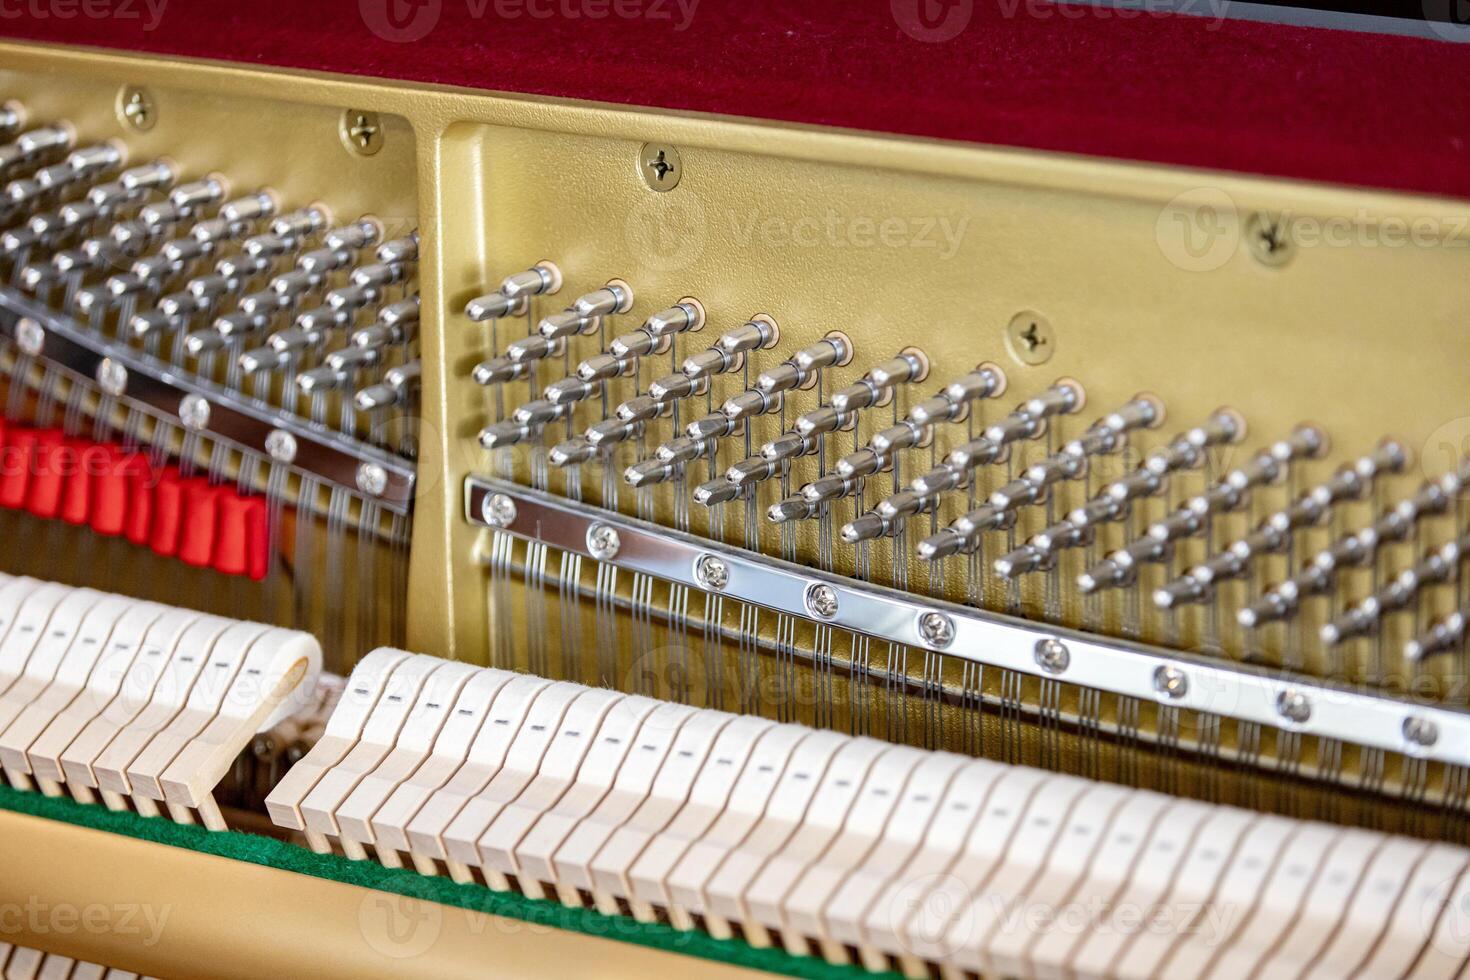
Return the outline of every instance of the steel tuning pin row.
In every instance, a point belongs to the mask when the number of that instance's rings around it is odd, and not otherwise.
[[[558,445],[551,453],[554,465],[568,465],[583,462],[601,450],[631,438],[649,418],[655,417],[691,395],[706,393],[713,378],[740,368],[748,352],[773,347],[780,334],[773,323],[763,320],[751,320],[719,337],[711,348],[685,359],[680,371],[652,382],[647,394],[629,399],[619,405],[612,416],[590,426],[583,435]],[[655,314],[640,330],[615,340],[606,354],[587,360],[578,368],[578,377],[601,381],[635,372],[640,357],[670,350],[674,336],[703,324],[703,311],[690,302]],[[636,472],[631,472],[633,486],[645,486],[657,481],[640,479]],[[631,471],[625,471],[624,478],[628,479]]]
[[[679,472],[683,464],[701,458],[713,460],[721,439],[739,432],[749,419],[782,410],[786,392],[815,385],[818,372],[825,367],[847,363],[851,357],[851,344],[842,335],[833,335],[799,352],[773,370],[761,373],[753,386],[727,399],[718,412],[710,413],[687,424],[683,433],[660,444],[652,456],[629,467],[624,474],[625,481],[636,488],[664,482]],[[710,374],[700,376],[699,384],[708,385]]]
[[[914,352],[903,352],[894,358],[874,367],[855,383],[833,393],[826,404],[798,416],[789,430],[764,444],[757,453],[730,466],[723,476],[700,485],[693,491],[696,502],[708,506],[734,499],[748,488],[780,474],[791,460],[816,453],[827,433],[851,428],[862,411],[890,401],[897,386],[920,379],[927,368],[926,362]],[[721,414],[733,426],[759,413],[750,410],[753,404],[764,404],[766,412],[776,405],[773,399],[757,403],[750,399],[741,399]],[[829,344],[828,350],[834,357],[838,350]],[[784,518],[774,513],[769,516],[778,522]],[[771,392],[784,396],[784,390]]]
[[[1389,583],[1321,627],[1320,638],[1325,645],[1333,647],[1355,637],[1377,633],[1387,615],[1411,608],[1422,591],[1432,586],[1454,581],[1458,577],[1460,563],[1470,552],[1470,534],[1464,534],[1454,540],[1431,549],[1413,566],[1401,572]],[[1422,659],[1426,652],[1421,649],[1407,652],[1412,660]]]
[[[986,428],[981,435],[949,451],[942,464],[911,482],[907,489],[880,503],[878,507],[843,527],[844,539],[865,540],[893,532],[901,518],[935,508],[943,492],[968,486],[978,468],[1006,460],[1015,445],[1044,437],[1051,417],[1075,413],[1085,404],[1085,393],[1074,381],[1060,381],[1022,403],[1009,414]],[[973,552],[979,545],[983,531],[1008,526],[1015,516],[1014,508],[993,508],[988,504],[963,516],[944,529],[920,542],[916,550],[921,558],[933,561],[953,554]]]
[[[914,405],[899,423],[875,433],[866,445],[838,460],[835,473],[819,477],[803,486],[797,495],[773,506],[768,515],[773,522],[817,515],[822,502],[843,498],[858,491],[863,478],[891,468],[898,452],[926,444],[932,436],[934,427],[942,423],[962,421],[968,417],[973,402],[981,398],[996,397],[1005,389],[1005,378],[998,368],[982,366],[948,384],[933,396]]]
[[[1381,475],[1402,472],[1408,460],[1407,450],[1397,441],[1387,440],[1374,452],[1340,468],[1331,479],[1305,492],[1285,508],[1267,517],[1252,531],[1185,573],[1156,590],[1153,597],[1156,606],[1165,609],[1208,600],[1219,583],[1245,577],[1261,554],[1283,552],[1299,529],[1324,522],[1336,505],[1345,500],[1361,499]]]
[[[1258,453],[1243,466],[1232,471],[1163,519],[1151,525],[1143,535],[1132,540],[1078,576],[1078,589],[1085,594],[1133,584],[1142,565],[1167,562],[1172,556],[1174,543],[1202,534],[1213,517],[1243,509],[1255,489],[1281,480],[1296,461],[1320,457],[1326,451],[1327,437],[1315,426],[1305,425],[1297,428],[1289,437]]]
[[[1162,407],[1152,398],[1138,397],[1091,425],[1080,438],[1068,442],[1062,449],[1027,467],[1022,474],[991,493],[985,504],[964,515],[946,530],[950,534],[934,536],[922,543],[919,550],[921,557],[932,560],[936,554],[930,550],[939,537],[946,549],[957,545],[959,553],[969,553],[978,549],[983,531],[1010,526],[1021,508],[1042,502],[1055,484],[1078,479],[1086,473],[1092,457],[1120,449],[1130,431],[1159,424],[1163,416]]]
[[[490,324],[491,357],[475,366],[470,377],[477,385],[493,387],[526,377],[529,372],[530,360],[523,357],[515,360],[498,350],[498,340],[495,336],[495,324],[501,319],[527,312],[533,297],[558,293],[562,284],[562,276],[558,267],[548,262],[542,262],[528,269],[505,277],[497,291],[473,298],[465,307],[465,314],[472,322]]]
[[[1308,597],[1330,595],[1343,569],[1368,566],[1385,546],[1408,540],[1415,527],[1428,518],[1446,513],[1451,504],[1470,483],[1470,463],[1465,463],[1456,471],[1422,484],[1413,495],[1389,506],[1368,526],[1343,535],[1303,564],[1290,578],[1269,589],[1248,606],[1238,610],[1237,621],[1244,627],[1251,629],[1291,618]]]
[[[1156,497],[1164,490],[1170,477],[1180,471],[1200,467],[1209,448],[1239,441],[1244,436],[1244,425],[1233,412],[1221,411],[1211,416],[1205,423],[1176,437],[1165,447],[1153,452],[1134,470],[1109,483],[1083,504],[1070,512],[1065,519],[1036,533],[1021,547],[994,561],[994,569],[1005,578],[1017,578],[1027,573],[1053,567],[1058,556],[1064,551],[1094,542],[1099,526],[1122,521],[1130,514],[1135,501]]]

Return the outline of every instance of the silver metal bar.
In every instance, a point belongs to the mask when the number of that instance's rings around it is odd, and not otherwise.
[[[1414,705],[1376,693],[1350,689],[1307,676],[1232,663],[1028,621],[888,589],[718,543],[504,481],[470,475],[464,488],[467,521],[705,592],[716,592],[770,609],[893,642],[1023,673],[1247,722],[1458,765],[1470,765],[1470,713],[1446,708]]]
[[[152,408],[164,417],[178,418],[183,425],[267,458],[276,458],[326,482],[377,501],[395,513],[408,513],[412,507],[415,479],[414,463],[221,385],[95,333],[66,316],[0,286],[0,334],[27,352],[88,384],[97,385],[100,370],[122,383],[122,397]],[[16,334],[22,320],[35,321],[43,330],[38,349],[26,350],[36,337],[21,345]]]

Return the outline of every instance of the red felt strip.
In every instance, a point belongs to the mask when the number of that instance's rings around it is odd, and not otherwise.
[[[60,430],[7,424],[0,420],[0,507],[28,510],[35,515],[87,526],[103,536],[125,535],[128,541],[197,567],[212,567],[226,574],[262,579],[270,567],[267,503],[262,498],[243,495],[230,485],[211,485],[204,476],[184,477],[175,466],[155,467],[144,453],[111,443],[66,437]]]

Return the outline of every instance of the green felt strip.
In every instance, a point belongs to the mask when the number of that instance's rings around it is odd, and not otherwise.
[[[335,855],[322,855],[300,846],[259,835],[234,831],[215,832],[198,825],[182,825],[165,818],[147,818],[129,811],[111,811],[100,805],[81,804],[68,797],[49,797],[0,785],[0,808],[139,839],[518,920],[732,964],[743,967],[812,980],[853,980],[878,977],[898,978],[896,973],[874,974],[855,966],[835,966],[815,957],[799,957],[775,948],[760,949],[738,940],[720,940],[700,932],[685,932],[660,923],[644,923],[626,916],[606,916],[594,910],[575,908],[510,892],[497,892],[478,884],[461,884],[444,877],[425,876],[408,869],[390,869],[370,861],[354,861]]]

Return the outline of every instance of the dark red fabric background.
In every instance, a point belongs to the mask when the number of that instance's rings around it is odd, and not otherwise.
[[[0,33],[12,38],[107,47],[755,117],[1470,197],[1470,44],[1182,16],[1119,16],[1117,12],[1055,8],[1041,0],[699,0],[688,22],[675,0],[305,0],[288,4],[246,0],[168,0],[153,30],[144,0],[0,0]],[[925,2],[948,40],[925,42],[914,9]],[[95,9],[124,9],[137,18],[85,16],[83,2]]]

